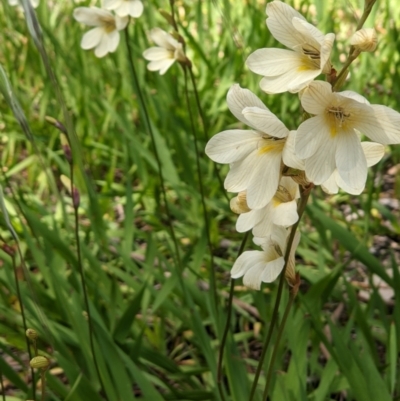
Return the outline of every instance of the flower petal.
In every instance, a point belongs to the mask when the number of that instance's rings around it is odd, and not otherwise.
[[[379,162],[382,158],[384,155],[385,151],[385,147],[382,145],[377,143],[371,142],[362,142],[361,144],[364,154],[366,158],[367,166],[369,167],[373,166]]]
[[[150,31],[149,35],[152,40],[159,46],[165,48],[169,50],[174,50],[177,46],[174,46],[170,43],[176,43],[176,45],[179,43],[176,40],[172,38],[170,34],[159,28],[154,28]],[[173,39],[173,41],[170,40]]]
[[[295,141],[295,152],[298,157],[302,159],[306,159],[314,155],[321,147],[324,142],[328,142],[331,137],[329,128],[323,116],[318,115],[303,122],[299,127],[296,134]]]
[[[261,281],[266,283],[270,283],[274,281],[278,276],[281,272],[284,266],[284,257],[280,257],[268,263],[267,263],[263,270],[261,277]]]
[[[281,93],[286,92],[297,93],[315,79],[321,72],[321,70],[315,68],[310,60],[306,59],[306,57],[301,56],[301,64],[294,68],[279,76],[273,77],[264,76],[260,82],[260,88],[265,92],[271,94]]]
[[[253,167],[253,173],[250,178],[247,189],[247,202],[250,209],[258,209],[263,207],[271,201],[278,187],[281,173],[281,166],[282,154],[278,151],[273,149],[269,151],[261,153],[258,149],[256,155],[254,155],[256,162]]]
[[[303,107],[308,113],[316,115],[324,113],[325,109],[331,103],[333,98],[331,85],[329,83],[322,81],[314,81],[306,88],[302,94],[301,99],[301,103]]]
[[[248,231],[254,227],[257,223],[259,223],[265,213],[264,207],[263,209],[253,210],[250,211],[246,213],[242,213],[238,218],[237,222],[236,223],[236,230],[239,232],[244,232]]]
[[[339,188],[336,181],[336,177],[338,174],[336,169],[333,174],[322,184],[321,185],[323,191],[329,194],[337,194],[339,189]]]
[[[283,202],[276,206],[273,215],[273,224],[280,226],[288,227],[296,223],[298,219],[297,206],[297,202],[294,200],[290,202]]]
[[[346,185],[347,188],[351,188],[351,193],[361,193],[365,186],[367,175],[367,166],[366,159],[359,140],[355,132],[347,131],[340,135],[338,135],[336,153],[336,162],[338,173],[340,177]]]
[[[233,84],[229,90],[227,96],[227,101],[228,107],[234,116],[239,120],[246,124],[251,126],[248,120],[243,116],[242,111],[247,107],[255,106],[261,109],[268,110],[261,100],[253,93],[250,90],[241,88],[238,84]]]
[[[268,110],[256,107],[246,107],[243,111],[244,118],[249,121],[251,126],[260,131],[274,137],[279,138],[284,138],[288,135],[289,131],[283,123],[272,113]]]
[[[91,49],[95,47],[99,44],[102,39],[102,38],[105,33],[102,27],[97,27],[90,30],[83,35],[81,42],[81,47],[86,50]]]
[[[310,157],[305,160],[305,169],[306,175],[309,181],[314,183],[315,185],[319,185],[325,182],[332,174],[336,167],[335,159],[337,139],[338,135],[334,137],[327,136],[325,140],[321,141],[320,145],[317,152],[316,152]]]
[[[209,158],[216,162],[224,164],[227,163],[232,163],[240,160],[244,158],[257,148],[257,144],[261,139],[260,135],[253,131],[247,130],[228,130],[220,133],[211,138],[207,144],[205,150],[205,152]]]
[[[111,12],[95,7],[79,7],[74,10],[73,15],[75,19],[79,22],[89,26],[101,26],[104,24],[102,20],[107,19],[115,20]]]
[[[160,75],[163,75],[172,65],[175,61],[175,59],[165,59],[161,60],[152,61],[147,65],[147,69],[150,71],[159,71]]]
[[[287,136],[285,144],[282,155],[283,161],[286,166],[296,169],[303,170],[305,169],[304,160],[300,159],[296,154],[295,151],[295,145],[296,131],[290,131],[288,136]]]
[[[304,56],[291,50],[272,48],[263,48],[257,50],[250,54],[246,61],[247,67],[253,72],[260,75],[271,77],[276,77],[294,69],[300,69],[305,60],[309,60]]]
[[[356,127],[360,131],[374,141],[384,145],[393,144],[400,144],[400,113],[388,107],[381,105],[371,105],[373,113],[366,112],[362,117],[360,117]]]
[[[274,1],[267,4],[266,12],[268,16],[266,22],[269,29],[273,36],[281,43],[290,48],[292,48],[301,43],[301,38],[299,38],[298,32],[294,27],[292,22],[293,18],[297,18],[301,20],[305,20],[304,17],[290,6],[280,1]]]
[[[174,60],[171,56],[171,51],[164,48],[158,47],[152,47],[148,49],[147,49],[143,52],[143,56],[146,60],[151,61],[157,61],[166,59],[170,59]]]

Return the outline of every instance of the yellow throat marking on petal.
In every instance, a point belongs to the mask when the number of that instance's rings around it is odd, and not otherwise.
[[[285,145],[285,140],[265,139],[263,139],[259,147],[258,151],[258,155],[262,155],[267,153],[271,153],[275,152],[280,153],[283,151],[284,143]]]
[[[343,107],[337,106],[331,106],[326,109],[326,112],[328,116],[328,120],[330,128],[330,135],[331,137],[335,137],[338,133],[338,129],[345,128],[347,122],[346,120],[350,117],[350,113],[347,113]]]
[[[107,32],[105,33],[110,33],[116,30],[116,23],[114,18],[113,17],[105,16],[100,18],[102,25],[103,29]]]

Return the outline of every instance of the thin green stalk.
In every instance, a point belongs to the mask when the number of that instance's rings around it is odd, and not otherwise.
[[[262,400],[266,400],[269,392],[269,388],[272,376],[273,369],[278,351],[279,345],[286,323],[289,314],[294,300],[296,296],[298,291],[298,287],[300,282],[298,277],[298,282],[296,286],[292,288],[290,292],[290,296],[289,301],[285,309],[284,315],[280,324],[276,342],[274,348],[268,370],[266,384],[264,390],[263,396]]]
[[[334,81],[332,87],[332,91],[338,91],[343,84],[345,80],[347,75],[347,71],[352,62],[360,55],[360,51],[351,46],[350,48],[348,57],[346,61],[341,70]],[[365,0],[364,8],[363,13],[357,25],[356,31],[360,30],[363,26],[366,20],[371,12],[376,0]]]
[[[41,401],[45,401],[46,395],[46,379],[45,374],[46,376],[46,371],[47,370],[43,369],[41,371],[41,387],[42,385],[41,394]]]
[[[24,335],[26,343],[27,351],[28,351],[29,359],[30,360],[32,359],[32,355],[29,340],[25,334],[28,328],[27,326],[26,319],[24,303],[23,303],[17,272],[17,268],[15,260],[15,255],[11,255],[13,265],[14,277],[19,305],[20,307],[24,330]],[[32,396],[35,401],[36,398],[36,386],[34,369],[30,368],[31,372],[32,384]],[[22,264],[23,262],[23,256],[18,241],[16,241],[17,250]]]
[[[205,198],[205,193],[202,175],[201,172],[200,158],[198,144],[198,140],[194,123],[192,111],[190,106],[190,102],[188,90],[188,85],[187,68],[183,67],[185,83],[185,95],[188,108],[191,126],[193,137],[193,141],[195,149],[197,171],[202,205],[205,227],[207,241],[209,249],[210,257],[210,283],[212,298],[212,302],[214,306],[217,319],[218,317],[218,309],[216,281],[214,266],[213,246],[212,245],[210,231],[210,225]]]
[[[286,251],[284,257],[285,263],[280,276],[277,295],[274,306],[273,313],[266,339],[263,345],[262,353],[258,364],[254,380],[252,386],[249,401],[253,400],[260,375],[266,354],[273,332],[278,320],[278,313],[283,290],[283,286],[285,279],[285,273],[287,266],[292,245],[295,235],[298,226],[307,204],[308,198],[313,187],[312,185],[311,185],[302,191],[300,201],[298,208],[298,220],[292,227],[288,240]]]
[[[140,110],[144,117],[148,132],[150,136],[156,161],[158,173],[165,209],[167,216],[169,230],[174,246],[177,265],[181,274],[183,270],[181,262],[178,244],[172,222],[172,216],[167,199],[165,180],[162,171],[162,167],[153,130],[148,112],[145,103],[143,94],[139,84],[139,82],[133,60],[133,56],[129,40],[128,27],[125,30],[125,39],[128,55],[128,62],[135,90],[138,96],[140,104]]]
[[[217,379],[217,383],[220,394],[222,399],[224,399],[222,384],[222,367],[224,352],[225,345],[227,338],[228,332],[230,327],[232,312],[233,297],[234,291],[235,279],[231,279],[231,283],[230,288],[227,309],[227,319],[225,325],[223,334],[220,345],[219,355],[218,362]],[[250,233],[248,230],[245,234],[242,240],[237,256],[237,259],[241,255],[244,249],[248,239]]]
[[[79,214],[78,216],[79,201],[76,199],[77,195],[74,185],[73,158],[70,161],[70,169],[71,191],[72,201],[74,212],[74,232],[76,244],[76,248],[78,264],[78,268],[80,276],[85,306],[87,314],[88,323],[89,337],[90,347],[94,365],[100,384],[102,390],[106,399],[109,400],[101,375],[100,370],[98,363],[94,346],[94,336],[93,323],[90,308],[84,272],[83,267],[81,251],[81,246],[79,232]]]
[[[204,138],[207,142],[209,139],[208,128],[206,124],[206,120],[204,116],[203,108],[202,108],[197,87],[195,78],[194,76],[192,67],[190,65],[189,70],[190,76],[195,96],[197,106],[202,122],[204,133]],[[228,195],[224,188],[224,184],[220,174],[220,170],[217,164],[214,163],[213,168],[223,194],[227,200],[229,204],[230,200]]]

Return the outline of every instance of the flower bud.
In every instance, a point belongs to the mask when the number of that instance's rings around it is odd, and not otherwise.
[[[33,358],[32,358],[30,362],[30,366],[33,368],[38,369],[47,369],[50,364],[50,362],[48,358],[44,356],[37,356]]]
[[[38,336],[37,332],[33,329],[30,328],[26,330],[26,336],[31,340],[36,340]]]
[[[236,197],[232,198],[230,202],[230,207],[233,212],[237,214],[240,214],[245,213],[250,211],[251,209],[248,207],[247,202],[246,192],[244,191],[239,193]]]
[[[350,40],[350,44],[360,51],[368,52],[372,52],[376,49],[377,45],[377,38],[375,30],[372,28],[364,28],[355,32]]]

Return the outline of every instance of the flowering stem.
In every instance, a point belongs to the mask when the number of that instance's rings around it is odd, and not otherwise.
[[[202,176],[201,172],[200,159],[198,145],[198,140],[194,123],[192,112],[190,105],[190,101],[188,91],[188,85],[187,68],[183,68],[184,72],[185,84],[185,93],[187,106],[188,106],[190,122],[193,135],[193,141],[195,149],[197,170],[198,177],[203,211],[206,235],[208,245],[210,254],[210,283],[212,298],[212,303],[215,308],[215,314],[218,321],[218,308],[216,282],[214,267],[213,247],[212,246],[210,230],[210,226],[205,199],[205,194]]]
[[[101,388],[105,396],[106,400],[108,400],[108,398],[103,381],[101,375],[95,351],[94,344],[94,334],[92,317],[91,315],[89,301],[83,267],[81,252],[81,246],[79,232],[79,217],[78,213],[79,203],[75,198],[74,180],[73,155],[70,161],[70,177],[71,185],[70,192],[71,190],[72,201],[74,212],[74,232],[76,244],[76,249],[78,264],[78,268],[81,281],[83,295],[85,307],[87,315],[89,335],[89,340],[91,352],[93,358],[93,362],[95,367],[96,373],[98,377]],[[42,373],[42,381],[43,379],[43,371]],[[43,398],[43,391],[42,396]]]
[[[280,324],[276,342],[268,369],[267,378],[262,399],[266,400],[268,395],[270,383],[271,381],[273,368],[275,363],[276,357],[278,353],[279,343],[281,339],[285,326],[286,322],[294,300],[297,294],[300,283],[300,277],[297,273],[296,278],[296,282],[295,286],[291,289],[289,301],[285,309],[284,315]]]
[[[143,94],[140,87],[135,67],[134,65],[132,51],[129,42],[129,36],[128,29],[125,29],[125,39],[128,55],[128,61],[135,91],[137,93],[140,104],[140,110],[143,114],[146,125],[150,136],[157,165],[157,167],[165,210],[167,215],[168,225],[170,233],[174,246],[176,261],[181,274],[182,273],[182,269],[178,244],[172,222],[172,216],[167,199],[165,180],[162,171],[162,167],[152,127],[147,109],[145,105]]]
[[[313,187],[311,183],[308,187],[302,189],[300,201],[298,208],[298,220],[292,227],[288,240],[286,251],[284,257],[285,263],[280,276],[277,295],[275,302],[271,321],[265,341],[263,345],[262,353],[258,364],[254,380],[252,386],[249,401],[252,401],[254,397],[258,381],[269,344],[276,324],[277,324],[279,307],[283,289],[283,285],[285,278],[285,272],[288,264],[290,252],[295,235],[298,226],[307,204],[308,198]]]
[[[337,91],[342,86],[347,75],[347,71],[352,62],[360,55],[360,51],[351,46],[349,52],[349,56],[341,70],[337,76],[332,86],[333,87],[333,91]],[[374,4],[375,4],[376,0],[365,0],[364,8],[363,13],[360,19],[356,28],[356,31],[360,30],[363,26],[365,22],[372,10]]]
[[[222,399],[224,399],[223,391],[222,386],[222,367],[224,351],[226,341],[230,325],[232,312],[232,308],[234,289],[235,279],[231,279],[231,283],[230,288],[227,309],[227,318],[224,329],[223,335],[221,341],[218,362],[217,379],[217,383],[220,394]],[[242,253],[249,237],[250,232],[248,230],[245,234],[242,240],[238,253],[237,257],[239,257]]]

